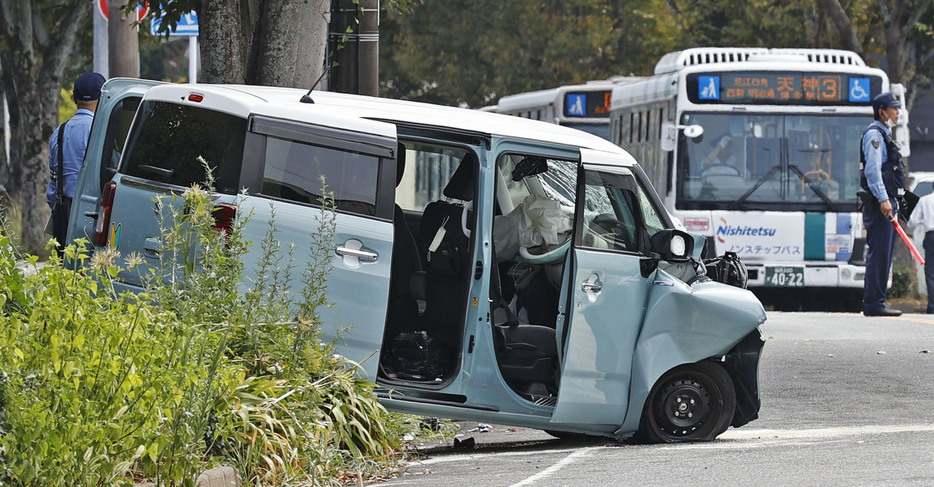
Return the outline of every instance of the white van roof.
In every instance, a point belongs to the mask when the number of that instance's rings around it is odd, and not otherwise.
[[[323,91],[312,91],[313,104],[299,101],[308,92],[303,89],[247,85],[166,84],[153,87],[146,95],[146,99],[201,106],[243,117],[258,114],[316,124],[326,123],[331,126],[357,131],[366,131],[388,136],[396,136],[374,126],[362,127],[360,118],[382,121],[405,122],[490,135],[556,143],[622,155],[629,166],[636,162],[627,152],[603,138],[574,129],[544,122],[475,110],[409,101]],[[201,94],[205,98],[199,103],[188,101],[189,94]]]
[[[352,113],[336,111],[331,107],[303,103],[299,101],[304,92],[296,89],[247,86],[199,84],[167,84],[153,86],[144,96],[144,100],[157,101],[200,107],[246,118],[252,115],[261,115],[282,119],[320,125],[392,138],[396,138],[396,129],[394,125],[376,121],[364,120]]]

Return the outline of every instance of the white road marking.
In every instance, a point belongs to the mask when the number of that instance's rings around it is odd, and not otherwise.
[[[427,465],[439,463],[448,463],[466,461],[482,461],[486,456],[495,455],[498,457],[509,456],[515,457],[532,456],[540,456],[543,454],[559,454],[566,453],[570,454],[579,451],[579,447],[572,449],[543,450],[529,451],[518,451],[514,452],[502,451],[498,451],[494,453],[487,453],[463,455],[457,454],[446,455],[412,462],[413,464],[422,465]]]
[[[583,457],[589,456],[597,447],[590,447],[577,450],[570,454],[551,466],[532,476],[512,485],[511,487],[523,487],[531,485],[538,481],[549,477],[565,466]]]
[[[759,429],[736,429],[727,431],[717,438],[723,440],[785,439],[834,438],[838,437],[871,434],[885,434],[911,432],[929,432],[934,431],[934,425],[928,424],[917,424],[915,425],[873,425],[850,427],[842,427],[807,429],[783,430]]]
[[[732,429],[720,435],[717,440],[712,442],[647,446],[647,448],[668,449],[722,449],[764,447],[771,445],[826,440],[834,441],[851,436],[928,432],[934,432],[934,424],[916,424],[914,425],[869,425],[863,426],[781,430],[771,429]],[[609,447],[605,446],[594,446],[582,448],[526,451],[499,451],[490,453],[445,455],[412,462],[410,466],[424,466],[435,464],[462,462],[482,462],[484,458],[494,454],[498,457],[519,457],[567,454],[561,460],[532,476],[512,485],[511,487],[527,487],[553,475],[565,466]]]
[[[755,443],[764,443],[785,440],[807,440],[836,439],[849,436],[925,432],[934,432],[934,424],[917,424],[915,425],[870,425],[864,426],[781,430],[773,429],[732,429],[720,435],[716,441],[705,443],[658,445],[654,448],[718,448],[747,447]],[[566,458],[560,462],[566,462],[567,458],[576,458],[575,453],[581,452],[590,453],[604,446],[582,448],[524,451],[498,451],[494,453],[454,454],[440,456],[411,462],[412,465],[426,465],[458,462],[481,461],[489,455],[517,457],[568,454]]]

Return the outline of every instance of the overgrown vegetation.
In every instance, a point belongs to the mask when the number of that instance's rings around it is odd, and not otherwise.
[[[912,298],[918,298],[915,285],[916,281],[913,270],[909,267],[897,265],[893,267],[892,280],[892,284],[888,292],[891,297],[895,299]]]
[[[28,258],[29,273],[17,268],[15,250],[8,236],[0,233],[0,458],[0,484],[39,486],[130,485],[140,477],[155,480],[158,485],[193,485],[199,471],[217,464],[234,465],[246,485],[319,485],[375,475],[393,464],[398,454],[397,426],[373,395],[371,386],[355,375],[355,365],[334,354],[331,344],[321,343],[317,310],[324,306],[330,242],[335,228],[333,201],[325,200],[309,250],[311,262],[306,269],[294,269],[294,248],[279,246],[274,220],[259,248],[263,255],[251,288],[245,292],[241,257],[250,245],[242,240],[243,215],[229,233],[214,229],[212,193],[194,186],[179,197],[167,197],[160,202],[165,223],[163,269],[143,275],[150,286],[145,294],[118,293],[114,281],[120,271],[142,272],[140,255],[125,256],[121,269],[116,252],[99,252],[91,256],[80,245],[67,248],[64,259],[77,262],[80,273],[65,269],[54,253],[48,265],[40,266],[36,257]],[[287,292],[297,282],[308,283],[300,292]]]

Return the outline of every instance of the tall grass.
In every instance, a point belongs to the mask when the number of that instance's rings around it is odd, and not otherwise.
[[[121,485],[143,477],[153,479],[160,485],[192,485],[199,470],[218,464],[234,465],[247,485],[337,485],[343,478],[366,478],[394,464],[398,446],[392,419],[375,398],[371,386],[357,376],[355,366],[334,353],[333,344],[321,342],[318,308],[327,305],[326,282],[335,223],[333,198],[324,199],[307,253],[314,257],[305,269],[295,269],[293,247],[278,245],[274,217],[259,250],[263,254],[252,286],[244,292],[242,256],[252,246],[241,237],[249,215],[241,215],[229,234],[212,229],[214,204],[209,180],[207,189],[192,187],[183,194],[162,198],[162,269],[143,276],[148,288],[141,294],[118,294],[118,278],[122,272],[140,272],[141,256],[104,251],[89,256],[81,244],[67,248],[64,258],[75,261],[81,272],[70,272],[60,265],[38,266],[38,257],[27,258],[35,272],[31,276],[19,272],[13,243],[5,233],[0,239],[0,308],[5,324],[0,333],[0,485]]]

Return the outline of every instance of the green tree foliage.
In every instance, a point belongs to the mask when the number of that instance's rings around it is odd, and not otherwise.
[[[490,103],[506,94],[634,73],[645,74],[654,66],[655,59],[633,54],[647,51],[661,53],[675,46],[675,39],[670,35],[671,15],[654,0],[623,1],[557,0],[549,1],[521,0],[506,2],[491,0],[426,0],[406,15],[391,11],[381,25],[382,95],[477,107]]]
[[[390,10],[381,26],[382,95],[475,107],[492,103],[503,95],[622,75],[648,75],[663,54],[684,48],[710,46],[737,47],[818,47],[856,50],[872,65],[885,67],[894,81],[928,83],[932,42],[931,0],[889,0],[873,3],[850,0],[639,0],[569,0],[496,2],[491,0],[424,0],[406,12]]]

